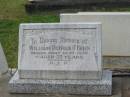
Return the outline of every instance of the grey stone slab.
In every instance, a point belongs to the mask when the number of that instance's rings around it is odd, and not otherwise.
[[[129,33],[130,29],[129,24],[130,26],[130,13],[128,12],[80,12],[75,14],[71,13],[69,13],[61,14],[60,18],[60,22],[63,23],[69,23],[88,22],[102,22],[102,51],[102,55],[107,56],[130,56],[130,47],[129,43],[130,39],[130,35]]]
[[[111,95],[112,93],[112,72],[108,71],[104,71],[103,74],[102,79],[100,80],[46,80],[30,79],[19,79],[18,71],[17,73],[16,73],[10,81],[9,84],[9,92],[12,93],[54,93],[58,94],[56,93],[65,94],[77,94],[94,95]]]
[[[3,49],[1,45],[1,42],[0,45],[0,74],[6,73],[8,70],[8,64],[4,53]]]
[[[20,25],[19,40],[19,52],[18,69],[19,77],[22,78],[46,79],[101,79],[102,72],[101,53],[101,23],[95,23],[97,22],[93,23],[43,23],[32,23],[22,24]]]
[[[125,97],[121,95],[123,94],[121,93],[125,93],[121,90],[123,90],[122,87],[122,79],[124,79],[123,83],[124,82],[123,86],[124,84],[126,87],[125,81],[126,77],[115,77],[111,78],[113,79],[112,85],[113,83],[112,89],[113,87],[112,91],[112,95],[110,96],[111,95],[107,96],[92,96],[80,95],[76,95],[62,94],[26,94],[22,93],[22,94],[13,93],[9,93],[8,84],[10,77],[11,79],[10,73],[8,77],[7,73],[6,75],[3,75],[1,79],[0,77],[0,97]],[[129,86],[130,82],[129,80],[127,84],[128,84]],[[126,97],[128,97],[127,95]]]

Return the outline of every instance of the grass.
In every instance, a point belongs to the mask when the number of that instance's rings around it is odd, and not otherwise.
[[[18,57],[17,55],[18,51],[18,36],[19,24],[22,23],[28,23],[43,22],[41,23],[50,22],[59,22],[59,17],[53,12],[46,12],[42,13],[28,14],[26,13],[24,5],[26,4],[27,0],[0,0],[0,42],[1,42],[4,49],[5,55],[6,55],[9,66],[10,67],[12,68],[17,67],[17,63]],[[97,11],[130,11],[130,8],[122,8],[110,9],[100,8],[98,9],[94,7],[93,9]]]
[[[18,55],[17,56],[18,48],[18,36],[19,24],[22,23],[28,23],[43,22],[41,23],[48,22],[57,22],[59,21],[59,17],[53,13],[47,13],[41,14],[43,13],[35,14],[27,14],[25,10],[24,6],[27,1],[28,0],[0,0],[0,41],[3,47],[5,54],[6,55],[9,66],[10,67],[12,68],[17,67],[17,63]]]

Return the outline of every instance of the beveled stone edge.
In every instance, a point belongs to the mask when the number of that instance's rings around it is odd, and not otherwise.
[[[19,73],[19,77],[21,78],[25,78],[38,79],[73,79],[71,80],[76,79],[94,79],[98,80],[102,78],[102,71],[60,71],[56,70],[52,71],[50,70],[46,71],[40,70],[21,70],[21,69],[17,72]]]
[[[72,94],[77,94],[94,95],[112,95],[112,72],[110,71],[104,71],[103,75],[103,79],[101,80],[42,80],[26,79],[19,79],[18,76],[18,72],[16,73],[10,81],[8,87],[9,85],[9,92],[12,93],[55,93]],[[81,91],[79,90],[83,89],[83,91]],[[70,89],[71,91],[67,91]],[[55,89],[56,87],[57,89],[57,90]],[[75,88],[72,87],[74,86]],[[67,89],[68,87],[69,89]],[[81,89],[79,89],[80,87]]]

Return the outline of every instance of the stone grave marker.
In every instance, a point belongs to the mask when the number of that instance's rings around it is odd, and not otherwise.
[[[22,24],[20,25],[19,42],[19,52],[18,67],[18,71],[9,82],[9,89],[11,93],[52,93],[75,94],[98,95],[111,95],[112,82],[112,73],[109,71],[102,71],[101,54],[101,23],[95,23],[40,23]]]
[[[2,75],[2,74],[7,72],[8,70],[8,64],[3,50],[1,43],[0,44],[0,75]]]
[[[58,24],[52,25],[50,24],[26,25],[21,26],[22,31],[20,33],[20,42],[21,44],[19,52],[20,57],[19,58],[19,65],[18,63],[19,73],[21,78],[28,78],[59,79],[100,79],[101,77],[101,70],[102,72],[101,63],[101,37],[100,39],[101,33],[101,28],[100,24],[96,24],[91,23],[91,24],[62,24]]]
[[[130,56],[130,47],[129,43],[130,39],[130,26],[129,28],[130,22],[130,13],[128,12],[80,12],[78,13],[73,13],[75,14],[70,13],[62,14],[60,16],[60,22],[63,23],[69,23],[74,22],[72,23],[85,22],[101,22],[102,24],[102,52],[103,56]]]

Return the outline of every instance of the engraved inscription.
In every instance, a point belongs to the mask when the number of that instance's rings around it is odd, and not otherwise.
[[[76,29],[70,30],[72,29],[61,30],[63,29],[50,30],[46,29],[48,30],[28,30],[24,31],[25,33],[24,32],[25,38],[24,36],[26,43],[25,48],[27,52],[25,52],[25,57],[32,57],[33,60],[29,59],[34,63],[36,63],[36,64],[45,62],[47,66],[53,66],[51,65],[58,66],[62,65],[83,64],[92,64],[91,61],[93,61],[94,55],[96,52],[95,47],[96,49],[95,35],[95,29],[90,29],[92,30],[86,29],[80,30]],[[93,58],[91,58],[92,56]]]

